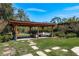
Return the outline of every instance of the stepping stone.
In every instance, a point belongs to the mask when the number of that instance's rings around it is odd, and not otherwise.
[[[67,49],[61,49],[61,51],[65,52],[69,52],[68,51]]]
[[[11,50],[5,52],[3,52],[3,55],[6,55],[11,53]]]
[[[32,42],[32,40],[27,40],[27,42]]]
[[[44,52],[40,51],[35,52],[40,56],[47,56]]]
[[[16,49],[12,48],[11,49],[11,55],[14,55],[16,53]]]
[[[36,43],[32,42],[31,41],[29,45],[36,45]]]
[[[71,49],[71,50],[79,56],[79,47],[75,47]]]
[[[46,49],[43,51],[47,52],[51,52],[51,50],[50,49]]]
[[[10,50],[10,48],[6,47],[8,48],[4,48],[4,51]]]
[[[31,46],[36,45],[36,43],[30,43],[32,44],[28,44]]]
[[[52,47],[52,50],[57,50],[61,48],[57,46],[58,47]]]
[[[35,43],[31,41],[32,42],[28,42],[31,44],[28,45],[36,45],[36,43]]]
[[[36,44],[33,42],[28,42],[31,44]]]
[[[25,56],[33,56],[31,53],[30,54],[22,55]]]
[[[39,48],[36,46],[31,46],[34,50],[38,50]]]

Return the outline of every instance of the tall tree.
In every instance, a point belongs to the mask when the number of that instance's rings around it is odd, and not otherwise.
[[[13,10],[12,3],[1,3],[0,5],[0,9],[1,8],[5,10],[3,17],[3,19],[8,20],[12,18],[13,16]]]
[[[62,18],[62,21],[63,23],[67,21],[67,18]]]
[[[28,17],[25,13],[23,9],[18,9],[18,12],[16,16],[21,20],[19,21],[30,21],[30,19]]]
[[[25,15],[24,10],[22,9],[18,9],[18,13],[17,15],[19,18],[21,22],[22,20]]]
[[[79,21],[79,18],[75,16],[69,18],[68,17],[67,22],[74,22]]]
[[[24,21],[30,21],[29,17],[26,15],[24,15]]]
[[[55,17],[49,22],[58,23],[62,22],[62,19],[59,17]]]

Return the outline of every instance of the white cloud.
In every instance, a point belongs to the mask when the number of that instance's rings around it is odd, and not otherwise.
[[[43,9],[33,8],[28,8],[25,10],[30,11],[36,11],[41,12],[45,12],[47,11]]]
[[[66,17],[66,15],[64,14],[59,14],[56,16],[61,17]]]
[[[74,6],[66,8],[63,10],[78,10],[79,8],[79,6]]]
[[[56,15],[59,17],[73,17],[74,16],[79,17],[79,13],[77,11],[76,13],[64,14],[65,13],[61,14]]]

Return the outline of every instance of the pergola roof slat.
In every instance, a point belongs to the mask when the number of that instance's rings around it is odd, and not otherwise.
[[[54,26],[56,24],[48,23],[38,22],[34,22],[22,21],[9,21],[10,26],[11,25],[18,26]]]

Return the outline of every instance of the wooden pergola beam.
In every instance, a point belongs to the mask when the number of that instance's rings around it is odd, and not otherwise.
[[[54,26],[56,25],[51,23],[47,23],[35,22],[29,22],[25,21],[27,22],[21,21],[23,22],[19,21],[9,21],[10,26],[11,25],[24,26],[35,26],[33,27],[37,26],[35,27],[42,26],[40,27],[45,26],[43,27],[48,26]]]

